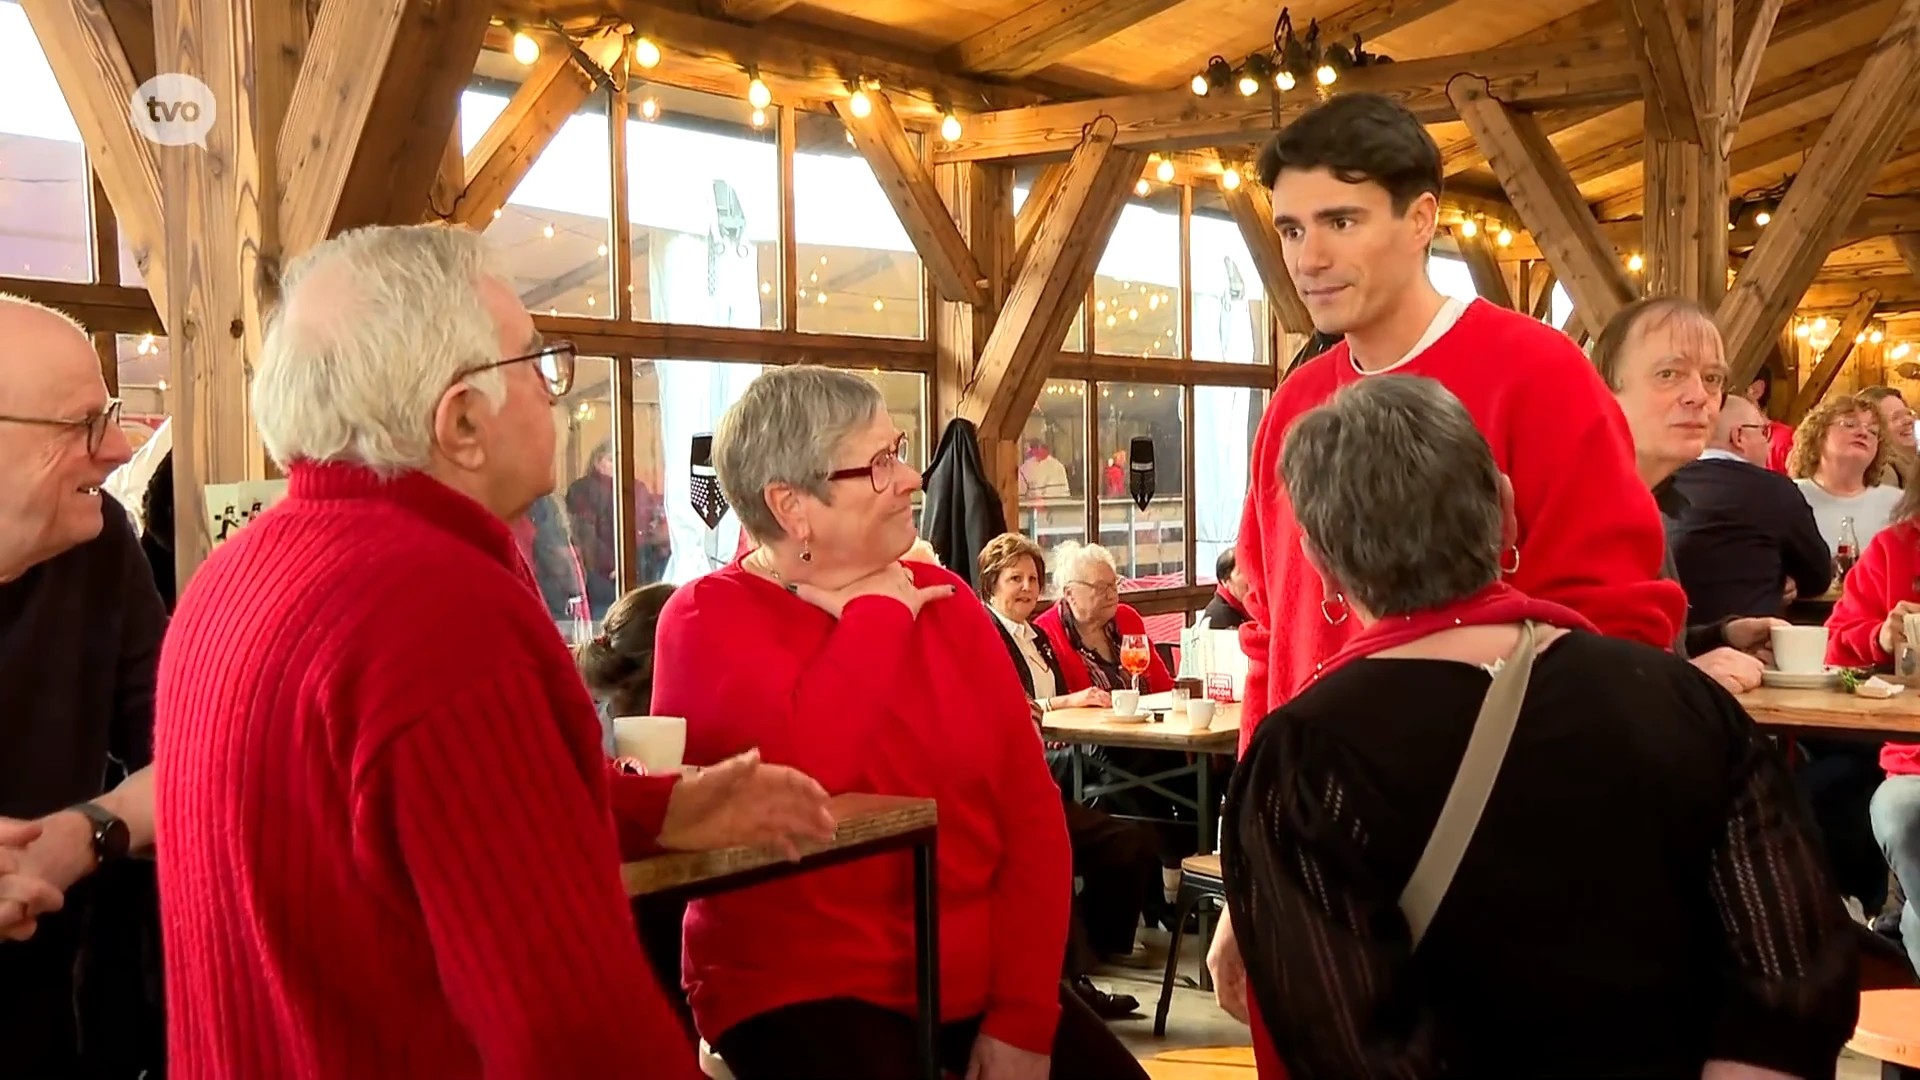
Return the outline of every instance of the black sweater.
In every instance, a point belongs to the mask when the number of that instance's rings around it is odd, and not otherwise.
[[[1781,614],[1785,582],[1791,578],[1800,597],[1810,599],[1827,591],[1831,576],[1831,552],[1818,530],[1811,509],[1791,479],[1742,461],[1713,458],[1689,462],[1671,480],[1686,502],[1674,540],[1674,564],[1689,601],[1688,624],[1712,622],[1728,617],[1771,616]]]

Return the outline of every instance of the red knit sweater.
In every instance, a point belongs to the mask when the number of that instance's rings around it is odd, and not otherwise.
[[[906,562],[919,585],[954,584],[959,595],[927,604],[916,619],[896,600],[868,596],[851,602],[838,620],[735,563],[678,589],[659,617],[653,711],[688,720],[687,759],[701,765],[758,746],[765,760],[801,768],[833,793],[859,791],[935,798],[939,814],[938,858],[942,1009],[946,1020],[984,1016],[983,1033],[1020,1048],[1049,1053],[1058,1016],[1057,987],[1065,949],[1072,869],[1062,807],[1020,684],[986,612],[956,575],[936,566]],[[904,852],[861,860],[692,903],[684,925],[685,980],[698,1027],[710,1042],[743,1020],[784,1005],[847,996],[911,1013],[915,1002],[910,859]]]
[[[1513,483],[1520,534],[1520,567],[1507,581],[1530,595],[1562,603],[1585,615],[1607,634],[1670,648],[1684,617],[1686,602],[1679,584],[1660,580],[1665,538],[1653,497],[1637,476],[1630,435],[1619,408],[1583,353],[1560,332],[1524,315],[1476,299],[1448,332],[1392,374],[1434,378],[1460,399],[1491,447],[1495,462]],[[1300,550],[1300,530],[1290,511],[1278,470],[1284,438],[1296,418],[1328,401],[1339,388],[1360,379],[1344,341],[1287,377],[1261,421],[1253,447],[1250,491],[1237,542],[1239,563],[1249,584],[1245,601],[1252,619],[1240,629],[1249,664],[1240,744],[1243,751],[1260,719],[1289,699],[1316,668],[1359,630],[1352,618],[1332,626],[1321,613],[1326,588]]]
[[[1034,626],[1046,634],[1062,673],[1061,694],[1069,694],[1091,687],[1092,681],[1085,660],[1077,653],[1067,635],[1058,604],[1054,604],[1034,620]],[[1144,693],[1159,693],[1173,689],[1173,679],[1156,649],[1149,648],[1149,668],[1141,675],[1141,687]],[[1130,605],[1119,604],[1114,617],[1115,629],[1119,635],[1145,634],[1144,619]]]
[[[618,875],[617,813],[630,855],[657,829],[671,785],[625,777],[610,786],[593,706],[503,524],[469,499],[417,472],[384,482],[359,467],[295,465],[286,499],[216,551],[186,589],[162,652],[156,708],[157,827],[172,1076],[189,1080],[296,1077],[312,1080],[698,1077],[694,1053],[646,966]]]
[[[1920,524],[1910,520],[1897,523],[1876,534],[1844,580],[1842,595],[1826,622],[1829,630],[1828,663],[1852,667],[1868,667],[1890,663],[1893,658],[1878,643],[1878,632],[1890,612],[1899,602],[1920,600]],[[1920,743],[1884,743],[1880,756],[1881,767],[1891,774],[1920,774]]]

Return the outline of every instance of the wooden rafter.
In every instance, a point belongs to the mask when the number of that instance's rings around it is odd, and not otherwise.
[[[456,223],[483,228],[505,204],[545,147],[595,90],[597,84],[566,50],[550,46],[466,157],[464,172],[469,179],[449,218]],[[617,32],[603,31],[580,46],[588,59],[606,69],[618,59],[625,41]]]
[[[1920,90],[1920,0],[1904,0],[1843,98],[1836,113],[1848,122],[1827,128],[1717,311],[1735,384],[1751,379],[1759,369],[1774,338],[1833,247],[1839,242],[1875,175],[1903,133]]]
[[[1060,186],[1066,175],[1067,167],[1065,163],[1054,163],[1044,167],[1029,190],[1016,215],[1012,237],[1013,243],[1010,265],[1011,272],[1016,275],[1024,262],[1034,234],[1060,190]]]
[[[839,101],[833,105],[868,165],[943,297],[984,307],[988,300],[987,284],[974,257],[901,122],[884,93],[875,91],[865,94],[870,106],[865,117]]]
[[[1512,309],[1516,307],[1514,298],[1496,260],[1492,243],[1483,229],[1475,229],[1473,236],[1467,236],[1457,225],[1451,231],[1460,254],[1470,273],[1477,295],[1501,307]]]
[[[1733,29],[1732,47],[1735,59],[1731,77],[1731,90],[1726,109],[1728,121],[1723,137],[1722,151],[1730,152],[1733,138],[1742,119],[1770,38],[1776,24],[1783,0],[1754,0],[1742,6]]]
[[[781,13],[792,6],[797,0],[714,0],[712,7],[720,17],[746,23],[758,23]]]
[[[1145,154],[1117,147],[1115,125],[1109,118],[1091,125],[1033,239],[1026,263],[1020,267],[958,411],[992,437],[1016,437],[1030,413],[1047,375],[1047,358],[1056,351],[1068,324],[1085,295],[1100,254],[1144,164]]]
[[[1115,120],[1120,146],[1165,149],[1256,142],[1319,102],[1318,95],[1304,88],[1279,96],[1277,106],[1264,94],[1246,98],[1236,93],[1215,93],[1199,98],[1186,88],[982,113],[971,119],[961,139],[936,153],[935,161],[977,160],[1062,153],[1074,146],[1085,126],[1102,117]],[[1584,40],[1403,61],[1349,71],[1336,84],[1338,92],[1372,91],[1394,96],[1425,122],[1459,119],[1445,92],[1448,80],[1463,71],[1483,75],[1490,86],[1487,93],[1498,100],[1536,110],[1622,102],[1637,98],[1640,90],[1634,57],[1622,44],[1605,39]]]
[[[138,79],[129,52],[138,53],[138,46],[124,46],[113,22],[100,7],[68,0],[22,0],[23,7],[82,137],[89,162],[114,209],[118,230],[131,250],[146,287],[164,320],[169,310],[161,177],[158,148],[135,131],[127,106],[144,80]],[[152,71],[153,49],[150,19],[144,59]]]
[[[1495,173],[1526,226],[1574,302],[1574,310],[1594,335],[1635,292],[1563,163],[1532,115],[1512,110],[1489,95],[1486,80],[1475,76],[1460,76],[1448,87],[1461,117],[1479,141]]]
[[[1283,330],[1291,334],[1309,334],[1315,331],[1310,313],[1301,299],[1286,264],[1282,240],[1274,223],[1270,192],[1257,183],[1243,183],[1232,189],[1222,188],[1222,197],[1251,255],[1267,296]]]
[[[954,45],[945,56],[959,70],[1013,77],[1027,76],[1060,60],[1074,52],[1112,36],[1173,6],[1178,0],[1043,0]]]
[[[1532,304],[1530,314],[1534,319],[1544,322],[1550,321],[1552,311],[1554,292],[1557,280],[1551,268],[1547,268]]]
[[[1794,398],[1789,414],[1789,423],[1797,423],[1822,400],[1854,350],[1857,338],[1864,333],[1882,296],[1878,291],[1868,290],[1857,298],[1841,321],[1837,333]],[[1757,368],[1743,379],[1736,375],[1729,385],[1740,386],[1750,383],[1761,369]]]
[[[1916,280],[1920,280],[1920,234],[1903,234],[1892,237],[1895,248],[1910,273]]]
[[[470,79],[489,20],[485,7],[455,0],[327,0],[313,29],[279,145],[282,242],[294,254],[337,232],[360,225],[417,222],[428,216],[431,191],[450,132],[456,130],[460,91]]]
[[[944,432],[948,423],[958,415],[968,385],[973,382],[980,358],[997,320],[1012,276],[1010,272],[1013,244],[1013,169],[1001,164],[963,163],[936,167],[935,182],[990,285],[987,305],[940,301],[936,306],[939,331],[935,336],[936,356],[933,383],[934,432]],[[987,481],[1001,497],[1003,513],[1009,522],[1017,520],[1019,441],[982,437],[980,446]]]
[[[1696,118],[1699,91],[1684,29],[1677,33],[1669,12],[1675,5],[1668,0],[1616,0],[1629,40],[1637,59],[1644,93],[1646,129],[1652,137],[1698,143],[1702,141]]]
[[[1350,6],[1320,20],[1323,42],[1350,42],[1355,36],[1367,41],[1403,28],[1415,22],[1442,13],[1461,0],[1360,0]]]

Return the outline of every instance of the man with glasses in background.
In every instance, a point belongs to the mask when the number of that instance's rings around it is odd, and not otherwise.
[[[106,980],[129,974],[93,946],[102,933],[127,931],[94,911],[96,904],[120,899],[119,881],[100,871],[136,850],[150,846],[153,833],[151,742],[155,669],[167,616],[127,514],[100,486],[133,453],[118,423],[120,402],[109,397],[93,347],[81,327],[65,315],[23,300],[0,296],[0,1061],[0,1071],[19,1076],[128,1075],[159,1061],[128,1061],[139,1052],[124,999],[113,1013],[113,1032],[100,1032],[76,1013],[78,1000],[97,1001]],[[137,968],[125,985],[139,986]]]
[[[830,838],[834,827],[819,784],[747,753],[685,777],[614,775],[594,708],[508,525],[555,487],[556,405],[574,380],[573,346],[543,341],[481,236],[463,229],[411,225],[351,230],[290,262],[252,384],[252,412],[267,451],[288,473],[287,497],[215,551],[184,591],[161,659],[155,728],[170,1065],[183,1076],[374,1080],[420,1077],[698,1077],[695,1051],[649,969],[620,883],[619,862],[659,848],[697,849]]]

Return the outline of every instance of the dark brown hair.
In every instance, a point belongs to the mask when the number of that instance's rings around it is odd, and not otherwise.
[[[655,636],[660,613],[676,589],[672,584],[656,583],[630,591],[609,607],[600,635],[575,649],[575,662],[587,687],[597,699],[605,702],[614,716],[644,713],[651,707]]]
[[[1000,576],[1020,558],[1031,558],[1044,591],[1047,575],[1044,551],[1031,539],[1021,534],[1009,532],[996,537],[983,548],[979,557],[979,596],[990,601]]]
[[[1388,192],[1395,215],[1402,215],[1421,194],[1441,195],[1443,179],[1442,159],[1437,145],[1416,116],[1399,101],[1373,92],[1340,94],[1302,115],[1275,135],[1262,150],[1256,166],[1262,185],[1271,189],[1281,172],[1324,169],[1348,184],[1376,183]]]

